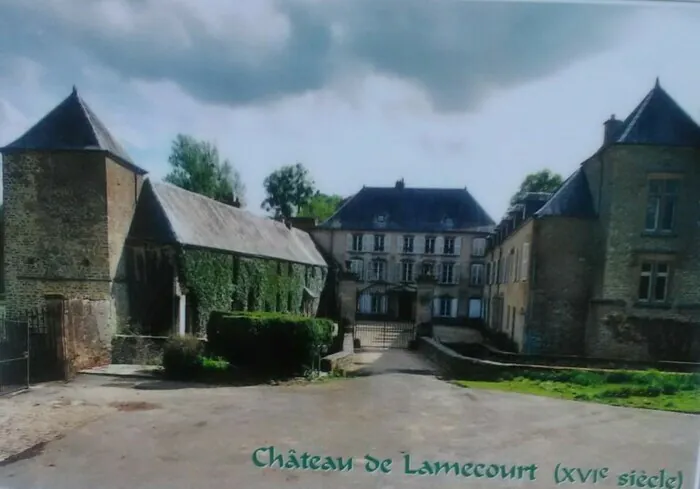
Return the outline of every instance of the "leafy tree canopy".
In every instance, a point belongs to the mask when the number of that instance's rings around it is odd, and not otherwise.
[[[317,191],[311,199],[305,204],[301,206],[297,215],[301,217],[311,217],[316,219],[320,222],[324,221],[333,215],[343,202],[343,197],[336,195],[329,195],[321,193]]]
[[[563,182],[561,175],[551,172],[548,168],[540,171],[528,174],[521,184],[519,190],[515,193],[511,199],[510,204],[513,205],[519,202],[527,192],[554,192],[560,187]]]
[[[238,172],[227,159],[222,160],[215,145],[209,142],[197,140],[190,136],[178,134],[172,145],[171,153],[168,160],[171,167],[170,173],[165,177],[165,181],[190,191],[198,193],[230,205],[236,203],[244,206],[245,187]]]
[[[300,162],[296,164],[284,166],[272,172],[264,181],[264,188],[267,196],[261,204],[261,208],[271,213],[277,219],[294,217],[302,207],[308,205],[317,192],[308,171]]]

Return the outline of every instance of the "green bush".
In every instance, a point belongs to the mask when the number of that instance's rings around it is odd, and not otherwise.
[[[332,320],[278,313],[250,312],[213,312],[207,326],[208,349],[211,355],[223,358],[235,366],[254,369],[258,373],[265,375],[286,376],[302,374],[313,366],[322,347],[328,350],[332,341],[333,325]]]
[[[201,361],[200,356],[202,352],[202,346],[200,340],[193,336],[186,335],[184,336],[174,336],[168,339],[163,350],[162,364],[166,378],[177,380],[188,380],[196,378],[201,373]]]
[[[230,363],[226,360],[222,358],[201,357],[200,359],[203,372],[212,371],[226,371],[230,368]]]

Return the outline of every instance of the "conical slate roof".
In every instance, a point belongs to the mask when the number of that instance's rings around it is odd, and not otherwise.
[[[131,158],[90,108],[81,98],[74,87],[70,95],[19,138],[1,149],[4,154],[19,151],[55,151],[66,150],[89,151],[103,151],[137,173],[142,174],[148,173],[134,164]]]
[[[644,144],[668,146],[700,147],[700,127],[671,97],[661,86],[657,78],[656,84],[643,100],[633,111],[624,122],[620,137],[615,142],[624,144]]]

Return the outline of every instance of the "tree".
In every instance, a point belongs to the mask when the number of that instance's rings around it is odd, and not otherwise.
[[[313,197],[305,205],[301,206],[297,215],[301,217],[311,217],[317,219],[319,222],[324,221],[334,214],[335,212],[340,206],[344,199],[338,195],[328,195],[317,191]]]
[[[279,219],[294,217],[303,206],[308,205],[315,193],[314,182],[310,177],[308,170],[300,163],[284,166],[271,173],[264,181],[264,186],[267,196],[261,204],[261,208],[273,214],[274,218]]]
[[[227,159],[221,160],[218,150],[214,144],[204,141],[199,141],[190,136],[178,134],[172,145],[171,153],[168,160],[171,167],[170,173],[165,177],[165,181],[187,190],[201,194],[221,202],[231,205],[235,203],[244,206],[245,187],[239,174]]]
[[[561,175],[552,172],[548,169],[544,169],[527,175],[521,184],[519,190],[515,193],[511,199],[510,204],[513,205],[519,202],[527,192],[554,192],[560,187],[563,182]]]

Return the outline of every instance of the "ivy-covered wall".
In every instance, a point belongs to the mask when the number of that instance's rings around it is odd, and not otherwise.
[[[193,249],[179,251],[179,257],[181,274],[180,279],[187,293],[188,302],[196,308],[195,320],[197,332],[203,332],[211,312],[217,310],[274,311],[301,314],[316,314],[319,304],[319,299],[327,277],[327,268],[260,258],[250,258],[224,253]]]

